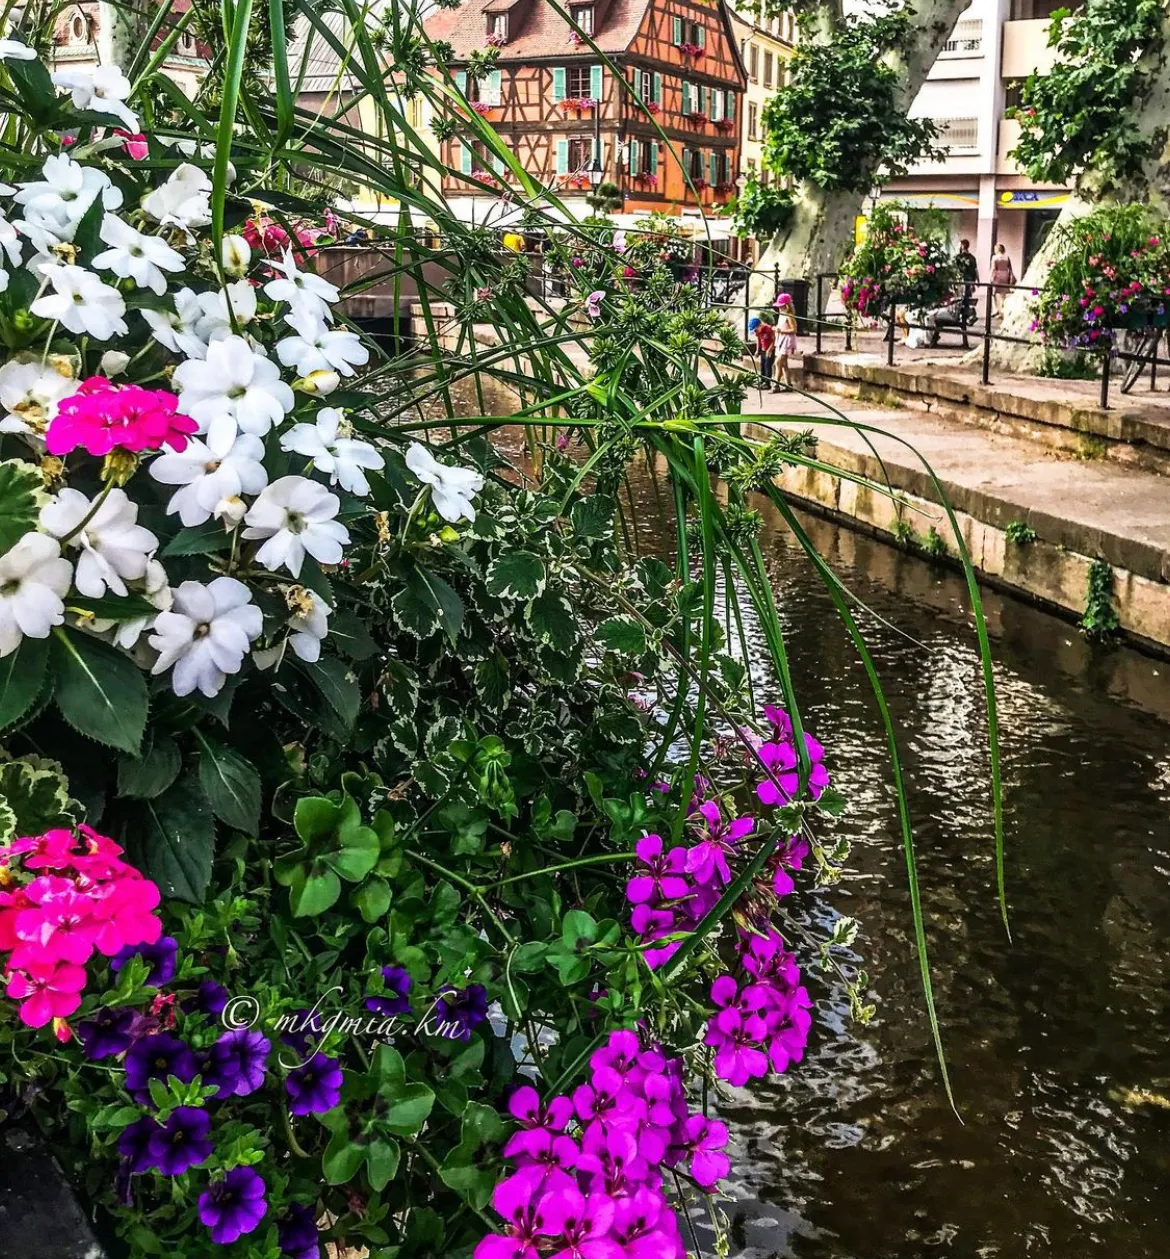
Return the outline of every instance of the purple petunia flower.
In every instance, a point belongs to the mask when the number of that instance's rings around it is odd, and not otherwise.
[[[247,1096],[261,1087],[264,1081],[267,1057],[271,1047],[271,1042],[260,1033],[250,1028],[244,1027],[225,1032],[211,1048],[208,1057],[208,1068],[204,1075],[205,1082],[217,1084],[219,1099],[231,1096]]]
[[[147,1115],[123,1129],[117,1140],[117,1149],[125,1163],[126,1169],[130,1174],[138,1174],[154,1169],[156,1163],[150,1149],[151,1141],[154,1135],[161,1130],[155,1120]]]
[[[290,1099],[289,1112],[295,1115],[320,1114],[328,1111],[339,1104],[343,1075],[338,1060],[318,1052],[306,1063],[290,1072],[285,1081],[285,1087]]]
[[[135,957],[140,957],[147,962],[149,970],[144,982],[157,988],[171,981],[176,973],[178,945],[173,937],[163,937],[153,944],[128,945],[123,948],[111,959],[110,968],[115,973],[120,972],[127,963]]]
[[[227,1172],[223,1179],[212,1184],[198,1199],[198,1212],[200,1220],[208,1227],[212,1241],[220,1245],[227,1245],[256,1229],[267,1210],[264,1181],[255,1170],[249,1167],[237,1167]]]
[[[366,999],[365,1004],[366,1008],[376,1014],[387,1017],[411,1012],[411,1006],[407,997],[412,985],[412,979],[408,972],[400,967],[388,966],[382,969],[382,975],[387,991],[386,995],[373,996]]]
[[[434,1022],[442,1029],[440,1033],[448,1038],[465,1042],[470,1040],[472,1030],[485,1020],[487,1013],[487,989],[481,984],[473,984],[462,990],[444,988],[435,1003]]]
[[[316,1046],[323,1032],[320,1022],[320,1016],[315,1010],[301,1009],[287,1016],[289,1029],[281,1034],[281,1042],[292,1048],[302,1057],[307,1056]]]
[[[316,1223],[316,1213],[312,1206],[294,1204],[289,1209],[288,1215],[278,1223],[278,1243],[282,1253],[289,1259],[319,1259],[320,1250],[319,1235]]]
[[[188,1084],[198,1072],[199,1064],[193,1052],[185,1043],[165,1032],[144,1037],[132,1046],[125,1059],[125,1084],[131,1095],[141,1102],[150,1102],[149,1082],[156,1079],[163,1081],[172,1076]]]
[[[201,1013],[211,1017],[218,1016],[225,1009],[229,996],[227,989],[216,981],[206,980],[200,983],[193,998],[184,1003],[184,1009],[189,1013]]]
[[[77,1024],[77,1033],[86,1057],[94,1062],[126,1051],[133,1043],[133,1029],[136,1022],[136,1011],[124,1008],[103,1007],[96,1012],[93,1018]]]
[[[193,1107],[178,1107],[170,1115],[162,1127],[157,1126],[150,1139],[149,1152],[158,1170],[166,1175],[176,1176],[203,1162],[211,1155],[213,1148],[208,1136],[211,1124],[210,1116],[204,1110]]]

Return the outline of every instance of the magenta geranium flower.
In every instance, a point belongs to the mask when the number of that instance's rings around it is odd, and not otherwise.
[[[700,1186],[709,1191],[715,1188],[718,1181],[726,1176],[730,1169],[730,1158],[723,1152],[728,1140],[728,1130],[724,1123],[699,1114],[688,1117],[683,1124],[683,1147],[689,1156],[691,1174]]]
[[[544,1173],[541,1169],[527,1168],[517,1172],[496,1186],[491,1204],[505,1222],[503,1234],[489,1234],[478,1243],[474,1253],[475,1259],[538,1259],[537,1238],[545,1233],[546,1223],[543,1208],[546,1184]]]
[[[161,449],[165,444],[180,453],[186,448],[188,436],[197,432],[197,422],[178,411],[179,400],[175,394],[162,390],[148,390],[136,385],[116,386],[104,377],[91,377],[82,383],[77,392],[59,404],[57,413],[45,433],[46,446],[50,454],[63,456],[80,447],[95,456],[105,456],[116,448],[134,452]]]
[[[526,1085],[518,1088],[511,1094],[508,1104],[509,1113],[525,1128],[531,1129],[542,1128],[558,1133],[564,1131],[574,1114],[571,1099],[563,1096],[552,1097],[547,1106],[542,1104],[535,1088]]]
[[[544,1235],[562,1240],[564,1244],[551,1259],[625,1259],[626,1251],[608,1236],[615,1215],[615,1203],[607,1194],[597,1193],[587,1196],[572,1185],[551,1190],[542,1201],[543,1224],[540,1230]]]
[[[679,845],[665,852],[662,837],[651,833],[640,839],[634,847],[639,861],[645,869],[645,873],[636,875],[628,881],[626,891],[627,899],[634,905],[644,904],[652,901],[677,900],[686,896],[691,888],[686,876],[687,849]]]
[[[8,976],[8,995],[21,1003],[18,1012],[21,1022],[32,1028],[43,1027],[53,1019],[66,1018],[77,1010],[81,1003],[81,994],[86,982],[86,973],[83,967],[62,961],[58,962],[30,962],[25,969],[13,971]]]
[[[717,801],[705,800],[697,808],[706,825],[706,837],[687,851],[686,868],[700,885],[708,885],[717,879],[725,887],[731,880],[731,874],[727,859],[740,839],[751,833],[755,822],[750,818],[723,819]]]

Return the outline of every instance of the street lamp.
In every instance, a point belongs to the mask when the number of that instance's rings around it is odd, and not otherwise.
[[[599,99],[594,105],[594,130],[593,159],[588,171],[588,175],[592,189],[596,192],[603,180],[604,174],[604,169],[601,158],[601,116],[602,103]]]

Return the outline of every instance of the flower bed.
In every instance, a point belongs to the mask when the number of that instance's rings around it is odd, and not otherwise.
[[[694,250],[665,216],[650,216],[628,235],[596,223],[549,230],[546,255],[589,339],[596,375],[556,402],[568,417],[523,479],[475,426],[416,419],[459,358],[395,368],[344,321],[338,288],[311,269],[312,250],[343,230],[292,178],[313,157],[331,170],[343,150],[299,137],[280,167],[227,118],[220,148],[189,137],[155,99],[147,131],[116,68],[49,74],[20,43],[3,41],[11,133],[24,159],[0,193],[0,407],[0,957],[6,970],[0,1029],[10,1083],[92,1209],[135,1256],[319,1259],[325,1246],[376,1254],[681,1256],[684,1213],[708,1205],[730,1174],[726,1127],[708,1113],[708,1089],[745,1086],[800,1062],[811,1027],[811,999],[784,927],[795,882],[836,879],[846,845],[816,839],[844,805],[793,699],[757,710],[744,658],[725,645],[699,541],[718,530],[730,563],[759,526],[745,495],[774,492],[775,470],[805,436],[756,441],[673,414],[651,424],[685,513],[695,510],[697,563],[630,555],[619,527],[618,495],[641,438],[597,397],[601,378],[643,418],[688,369],[684,413],[738,415],[745,393],[739,334],[674,275]],[[523,260],[474,225],[460,235],[468,273],[440,290],[463,330],[496,313],[527,318]],[[564,447],[590,426],[603,436],[586,480]],[[724,476],[727,498],[713,508],[708,467]],[[820,956],[853,939],[841,918]],[[700,356],[722,370],[710,386],[698,376]]]
[[[1042,340],[1062,346],[1102,350],[1113,345],[1119,329],[1166,324],[1170,289],[1170,223],[1140,204],[1103,208],[1060,228],[1060,236],[1053,243],[1055,256],[1043,286],[1033,300],[1033,330],[1039,332]]]

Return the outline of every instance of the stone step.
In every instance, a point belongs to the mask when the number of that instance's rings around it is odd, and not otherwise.
[[[819,460],[894,490],[896,498],[815,469],[791,468],[780,480],[789,495],[810,507],[920,548],[933,527],[954,558],[958,551],[929,475],[910,447],[930,463],[959,522],[972,562],[986,581],[1078,619],[1084,611],[1090,565],[1100,557],[1114,568],[1114,602],[1125,633],[1161,654],[1170,649],[1170,478],[1110,461],[1084,462],[1062,457],[1025,438],[1007,436],[919,411],[844,406],[848,418],[880,430],[863,435],[851,428],[824,422],[837,399],[751,392],[744,406],[745,415],[759,405],[758,437],[771,426],[789,429],[813,428],[819,438]],[[1007,527],[1014,522],[1031,527],[1037,539],[1023,544],[1009,540]]]
[[[1149,393],[1144,381],[1129,395],[1120,394],[1120,380],[1112,380],[1109,410],[1099,407],[1100,382],[1014,377],[984,386],[979,383],[977,368],[957,360],[939,361],[921,359],[889,367],[869,354],[809,354],[804,359],[807,387],[884,405],[919,410],[1011,437],[1017,437],[1081,459],[1113,461],[1163,475],[1170,475],[1170,394]]]

